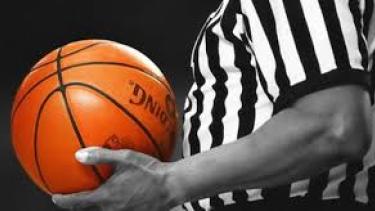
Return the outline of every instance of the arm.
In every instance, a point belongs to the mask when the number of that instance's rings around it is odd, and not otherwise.
[[[360,88],[355,86],[343,86],[325,90],[308,95],[300,99],[291,107],[280,112],[254,133],[231,144],[224,145],[207,152],[173,163],[163,163],[146,155],[126,150],[112,150],[97,148],[83,149],[76,154],[78,160],[84,164],[91,165],[109,163],[115,166],[116,170],[112,177],[97,189],[93,191],[66,195],[53,195],[53,201],[61,207],[70,209],[93,206],[98,206],[107,211],[128,210],[146,211],[153,210],[164,211],[184,202],[239,188],[248,188],[271,187],[315,175],[335,165],[348,161],[359,159],[365,154],[371,141],[370,106],[368,94]]]
[[[193,200],[238,188],[251,188],[270,187],[295,181],[318,174],[336,165],[349,161],[359,159],[366,153],[371,141],[371,120],[370,105],[367,93],[357,86],[342,86],[318,92],[304,97],[299,100],[291,107],[282,111],[254,133],[239,140],[232,144],[222,146],[212,150],[172,164],[169,173],[169,180],[174,191],[181,190],[176,195],[175,204]]]

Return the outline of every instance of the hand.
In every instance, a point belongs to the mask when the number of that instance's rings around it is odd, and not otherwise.
[[[78,209],[90,207],[97,207],[105,211],[130,211],[134,210],[139,211],[165,211],[170,209],[174,204],[172,188],[168,183],[168,169],[171,164],[163,163],[147,155],[127,150],[117,150],[115,151],[96,147],[81,150],[76,153],[77,160],[84,164],[93,165],[107,163],[112,164],[115,168],[114,174],[101,186],[97,189],[91,192],[85,192],[66,195],[54,195],[52,199],[57,206],[68,209]]]

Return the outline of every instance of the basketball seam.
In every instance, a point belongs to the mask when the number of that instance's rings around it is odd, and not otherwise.
[[[14,110],[13,111],[12,115],[12,119],[16,112],[19,108],[22,103],[29,94],[36,88],[45,81],[52,77],[52,76],[56,75],[56,73],[52,73],[50,74],[44,78],[39,81],[30,88],[22,97],[16,105]]]
[[[17,110],[19,106],[29,93],[35,88],[43,82],[58,73],[54,72],[47,75],[47,76],[43,78],[35,84],[26,92],[17,105],[13,113],[12,112],[12,118],[10,119],[13,119],[13,114]],[[71,56],[88,49],[103,43],[101,42],[97,42],[92,44],[91,44],[82,48],[65,55],[62,57],[65,58]],[[54,60],[47,62],[44,63],[32,68],[30,72],[32,72],[40,68],[53,63],[57,61],[56,60],[55,58]]]
[[[138,70],[143,73],[150,76],[154,76],[153,75],[148,73],[144,70],[141,68],[124,63],[108,62],[104,62],[96,61],[98,62],[93,62],[81,63],[61,68],[61,72],[64,72],[69,70],[73,70],[78,67],[80,67],[92,65],[111,65],[127,67]],[[36,88],[44,82],[53,76],[58,74],[59,73],[55,72],[48,75],[35,84],[25,93],[17,104],[12,114],[12,119],[21,104],[30,93]],[[172,94],[172,92],[168,86],[163,82],[162,81],[155,78],[159,83],[163,84],[163,85],[168,91],[168,92]]]
[[[65,55],[61,56],[61,58],[66,58],[79,53],[92,47],[96,46],[103,43],[99,42],[96,42],[96,43],[91,44],[80,49],[78,49]],[[30,72],[32,72],[42,67],[44,67],[57,61],[55,58],[54,60],[43,63],[37,66],[32,68]]]
[[[145,125],[143,125],[141,121],[136,117],[128,110],[124,107],[112,97],[108,94],[101,90],[91,85],[79,82],[71,82],[73,83],[69,83],[65,84],[66,87],[73,86],[79,86],[88,88],[96,92],[111,102],[119,109],[137,124],[143,131],[150,140],[152,144],[156,149],[158,154],[158,158],[161,160],[164,160],[163,156],[162,151],[157,143],[155,138],[152,136],[151,132],[147,129]]]
[[[34,131],[34,157],[38,173],[40,178],[46,189],[50,192],[51,192],[51,189],[50,189],[46,180],[43,175],[42,171],[41,170],[41,166],[39,160],[38,145],[38,141],[39,125],[41,116],[43,112],[45,106],[50,98],[56,93],[60,91],[57,87],[56,89],[55,89],[47,95],[47,97],[43,100],[41,105],[38,110],[35,126]]]
[[[159,77],[155,74],[147,72],[145,69],[129,64],[120,62],[116,62],[98,61],[93,61],[91,62],[81,63],[69,66],[70,67],[65,67],[69,69],[83,66],[98,65],[109,65],[126,67],[138,70],[146,75],[150,76],[160,83],[170,92],[171,92],[171,89],[170,89],[168,84],[159,79]],[[65,70],[67,69],[63,68],[64,71],[67,71]]]
[[[58,51],[57,60],[56,58],[57,70],[58,78],[60,86],[59,87],[62,94],[63,99],[65,107],[67,111],[71,124],[79,142],[81,148],[86,148],[86,144],[85,144],[82,136],[78,128],[78,126],[75,120],[72,112],[67,99],[66,93],[66,89],[65,85],[63,81],[63,78],[61,70],[61,56],[62,46]],[[103,183],[104,179],[95,165],[91,166],[91,167],[94,173],[99,181],[99,183]]]
[[[34,130],[34,157],[36,164],[38,175],[46,189],[51,193],[51,190],[41,170],[41,166],[39,160],[38,149],[37,145],[38,141],[38,135],[40,118],[44,109],[44,108],[48,101],[56,92],[60,92],[64,95],[61,89],[61,85],[50,92],[47,96],[42,102],[41,106],[39,108],[37,116],[36,123]],[[137,123],[149,138],[156,149],[158,153],[159,159],[163,159],[162,155],[161,150],[153,137],[146,127],[124,107],[109,95],[95,87],[91,86],[87,84],[81,83],[75,82],[77,83],[70,83],[63,85],[65,87],[77,85],[75,86],[81,86],[92,89],[100,94],[108,100],[115,104],[116,106]],[[54,73],[40,81],[44,81],[55,75],[59,73]],[[74,67],[67,67],[65,70],[69,69]],[[30,93],[32,89],[27,92]],[[61,72],[64,69],[60,69]],[[20,105],[22,100],[21,100],[19,104]]]

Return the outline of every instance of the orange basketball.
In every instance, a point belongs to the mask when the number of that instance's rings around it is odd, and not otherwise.
[[[30,177],[41,189],[50,194],[55,193],[71,193],[94,189],[107,179],[112,174],[110,165],[84,166],[75,159],[74,153],[79,149],[92,146],[98,146],[113,149],[130,149],[150,155],[163,161],[169,161],[174,147],[176,131],[178,127],[175,97],[166,79],[156,65],[141,53],[129,47],[115,42],[102,40],[85,40],[72,43],[52,51],[35,65],[22,83],[18,91],[13,104],[11,124],[12,128],[12,141],[16,156],[24,169]]]

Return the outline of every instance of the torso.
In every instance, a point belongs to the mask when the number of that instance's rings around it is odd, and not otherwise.
[[[256,46],[254,39],[258,39],[259,44],[262,40],[262,35],[249,35],[249,30],[255,32],[257,22],[250,0],[224,0],[218,9],[211,14],[201,32],[194,48],[191,65],[195,79],[185,103],[183,149],[185,157],[206,151],[218,146],[230,143],[257,130],[275,114],[274,104],[280,91],[277,80],[266,80],[275,76],[275,65],[267,59],[267,51],[256,53],[262,50]],[[224,193],[184,205],[187,210],[207,210],[229,204],[260,200],[267,198],[278,200],[298,196],[303,196],[321,199],[343,198],[367,203],[375,200],[375,143],[362,162],[340,165],[317,177],[304,180],[273,189],[255,189]],[[369,53],[375,48],[373,40],[375,33],[373,27],[369,27],[367,36]],[[360,0],[361,10],[363,14],[367,12],[365,3],[370,1]],[[370,59],[368,67],[372,67],[372,59]],[[246,28],[245,21],[250,25],[250,29]],[[276,28],[281,31],[284,28]]]

